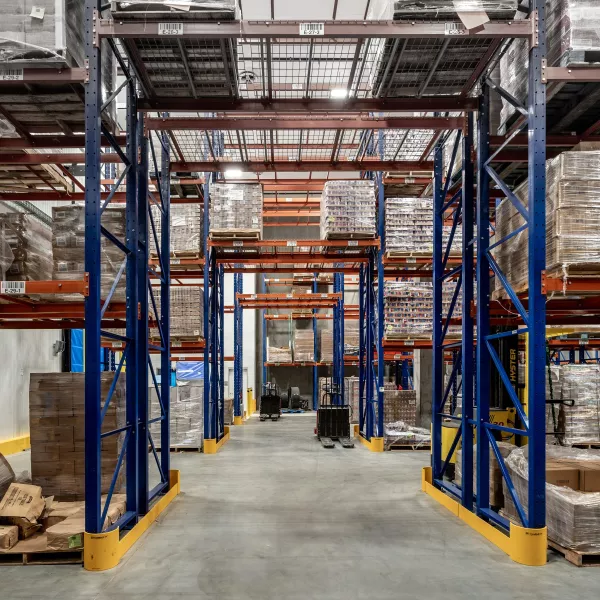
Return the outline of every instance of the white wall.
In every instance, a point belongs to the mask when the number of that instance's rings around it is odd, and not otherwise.
[[[243,316],[243,366],[247,370],[248,380],[248,387],[252,388],[256,397],[255,367],[256,363],[256,328],[257,310],[245,310]],[[234,314],[225,314],[224,343],[224,351],[226,356],[234,356]],[[226,273],[224,294],[225,306],[233,306],[234,302],[233,283],[233,274]],[[255,284],[255,276],[251,274],[245,274],[243,280],[243,294],[250,294],[256,293]],[[233,362],[225,363],[225,397],[231,397],[234,389],[229,389],[227,373],[229,368],[233,368]],[[248,409],[245,389],[243,394],[244,402],[244,409]]]
[[[54,357],[52,350],[53,343],[61,338],[61,330],[2,330],[0,334],[0,388],[2,392],[0,396],[0,442],[29,434],[29,377],[30,373],[51,372],[58,372],[61,368],[61,355]]]

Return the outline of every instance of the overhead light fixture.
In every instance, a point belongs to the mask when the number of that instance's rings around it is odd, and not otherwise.
[[[242,169],[229,169],[224,171],[224,175],[228,178],[236,178],[241,177],[242,173]]]
[[[335,89],[331,89],[330,94],[331,98],[346,98],[348,94],[348,90],[344,88],[333,88]]]

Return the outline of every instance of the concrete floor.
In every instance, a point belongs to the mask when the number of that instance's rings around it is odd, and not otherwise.
[[[557,556],[551,556],[548,566],[535,569],[519,566],[420,491],[420,468],[430,460],[427,452],[391,452],[375,455],[364,448],[324,450],[312,435],[314,418],[306,415],[289,415],[277,423],[252,421],[232,430],[232,439],[218,455],[174,454],[172,465],[182,471],[182,494],[115,570],[91,574],[76,566],[34,567],[8,567],[0,569],[2,600],[68,598],[107,600],[195,599],[244,600],[344,600],[353,599],[398,600],[404,598],[502,600],[585,600],[597,597],[600,586],[600,569],[578,569]],[[17,468],[25,468],[25,453],[14,462]]]

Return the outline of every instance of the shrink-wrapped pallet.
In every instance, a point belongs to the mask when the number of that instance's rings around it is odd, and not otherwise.
[[[180,5],[180,10],[185,12],[186,15],[196,15],[208,18],[231,19],[235,18],[237,8],[237,4],[236,0],[185,0],[185,2],[169,0],[113,0],[111,3],[111,12],[118,18],[122,18],[126,14],[131,17],[137,13],[142,17],[156,16],[161,14],[172,15],[174,10]]]
[[[546,495],[546,523],[548,530],[548,538],[561,546],[581,552],[600,552],[600,491],[583,491],[569,487],[556,485],[547,482],[545,487]],[[553,446],[546,446],[546,458],[547,476],[552,469],[567,468],[576,475],[577,487],[582,487],[588,473],[594,475],[600,470],[597,451]],[[505,461],[520,503],[527,514],[528,490],[528,445],[513,451]],[[522,526],[514,503],[504,480],[505,511],[510,520]],[[597,475],[594,481],[598,482]]]
[[[351,407],[351,423],[359,423],[359,396],[360,392],[359,381],[359,377],[353,376],[345,378],[345,403]]]
[[[267,362],[275,363],[279,364],[292,363],[292,351],[290,347],[286,347],[268,346],[267,351]]]
[[[359,320],[355,319],[344,319],[344,355],[357,356],[360,348],[360,343]]]
[[[204,393],[203,380],[192,380],[190,381],[178,381],[176,386],[170,388],[170,403],[169,412],[170,434],[170,448],[201,448],[203,439],[203,399]],[[152,419],[160,417],[162,413],[156,390],[153,385],[149,390],[151,417]],[[151,424],[150,430],[155,447],[162,448],[161,433],[161,421]]]
[[[204,337],[204,297],[203,290],[198,286],[175,286],[170,288],[170,332],[171,338],[181,338],[188,337],[195,338]],[[153,294],[159,317],[161,314],[160,288],[153,288]],[[155,317],[152,303],[150,299],[150,317]],[[152,336],[159,336],[158,328],[152,328]]]
[[[416,390],[398,390],[395,384],[390,382],[385,382],[384,387],[384,416],[383,414],[384,423],[391,423],[401,421],[410,426],[416,426]]]
[[[590,275],[600,272],[600,151],[566,152],[546,162],[546,272],[565,277],[579,273]],[[495,248],[492,252],[499,266],[512,286],[517,289],[526,286],[528,274],[528,228],[524,229]],[[503,238],[525,225],[525,219],[509,199],[504,199],[497,208],[495,239]],[[514,193],[524,206],[528,207],[528,185],[525,181]],[[496,278],[495,289],[504,294],[501,282]]]
[[[438,21],[457,20],[460,13],[480,13],[484,11],[490,20],[498,20],[513,19],[517,9],[517,0],[421,0],[375,0],[370,3],[367,18],[373,19],[398,20],[433,20]]]
[[[6,266],[4,279],[14,281],[43,281],[52,279],[52,236],[50,228],[30,214],[15,212],[0,214],[0,253],[3,245],[7,260],[12,252],[12,261]]]
[[[86,271],[84,251],[85,247],[85,210],[83,205],[69,205],[52,208],[52,253],[53,261],[52,280],[82,280]],[[119,272],[123,266],[126,254],[105,236],[101,234],[100,253],[101,285],[101,298],[107,298]],[[125,243],[126,230],[125,209],[108,207],[101,215],[101,224],[106,230],[123,243]],[[111,300],[121,302],[125,300],[126,290],[126,274],[124,268]],[[72,294],[64,296],[64,300],[77,300],[80,296]]]
[[[210,188],[210,201],[209,221],[211,238],[220,239],[243,238],[254,239],[261,239],[263,224],[262,216],[263,210],[263,193],[261,184],[213,184]]]
[[[600,444],[600,364],[570,364],[561,366],[561,398],[563,402],[560,406],[562,416],[561,423],[564,427],[564,436],[563,441],[565,445],[582,444]],[[563,403],[568,400],[573,402],[573,406]]]
[[[294,337],[293,357],[295,362],[314,362],[314,333],[312,328],[300,329],[296,327]]]
[[[320,332],[320,362],[333,363],[333,330],[325,329]]]
[[[73,501],[85,499],[85,390],[83,373],[31,373],[29,388],[29,403],[31,450],[31,471],[33,484],[41,486],[45,496],[54,496],[56,500]],[[124,432],[102,438],[101,469],[101,493],[108,493],[124,439]],[[102,433],[104,433],[126,426],[125,397],[125,379],[122,375],[117,381],[106,413],[102,422]],[[100,373],[100,395],[103,400],[98,408],[100,412],[113,383],[114,372]],[[125,479],[125,470],[122,464],[114,491],[119,491]]]
[[[85,31],[84,24],[85,0],[1,0],[0,5],[0,67],[9,76],[19,79],[23,77],[23,68],[41,68],[86,67]],[[101,40],[101,49],[102,96],[105,101],[114,90],[116,79],[116,60],[106,40]],[[114,104],[108,110],[116,114]]]
[[[376,237],[376,218],[375,191],[374,182],[369,180],[330,180],[325,183],[322,194],[320,218],[320,225],[321,239],[367,239]]]
[[[600,49],[600,3],[596,0],[547,0],[545,6],[546,26],[547,66],[571,66],[584,65],[597,62]],[[515,39],[509,47],[508,51],[502,55],[500,62],[500,85],[521,103],[527,103],[529,46],[527,39]],[[507,122],[517,111],[513,104],[503,98],[500,119],[503,132]]]
[[[199,203],[191,204],[171,204],[170,209],[170,252],[172,257],[203,257],[204,224],[203,217],[203,206]],[[154,204],[151,209],[158,240],[161,244],[162,226],[161,212]],[[151,245],[151,253],[153,257],[157,255],[156,243],[150,225],[149,234]]]

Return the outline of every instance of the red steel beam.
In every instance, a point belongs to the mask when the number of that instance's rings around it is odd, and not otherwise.
[[[306,113],[317,112],[333,113],[344,112],[418,111],[423,112],[441,112],[472,111],[477,109],[477,98],[461,98],[457,96],[390,98],[357,98],[335,99],[325,98],[303,99],[264,99],[196,98],[158,97],[138,100],[138,110],[145,112],[204,112],[263,113],[267,111],[279,113],[294,112]]]
[[[273,118],[237,117],[155,117],[147,118],[144,123],[147,130],[170,130],[175,131],[188,130],[203,131],[222,130],[244,131],[263,130],[300,130],[379,129],[409,129],[440,130],[461,129],[465,122],[464,117],[415,117],[411,116],[371,118],[353,117],[325,118],[286,118],[278,116]]]
[[[600,142],[600,136],[587,136],[586,138],[585,133],[581,135],[548,135],[546,138],[546,145],[549,146],[571,148],[583,140],[590,142]],[[508,147],[519,147],[528,148],[528,136],[525,134],[515,136],[509,143]],[[499,147],[505,142],[506,138],[503,136],[490,136],[490,147]],[[598,129],[597,127],[594,131]]]
[[[44,136],[32,136],[28,139],[16,138],[0,138],[0,149],[20,150],[40,148],[41,149],[70,149],[85,148],[85,135],[46,135]],[[117,133],[114,137],[118,144],[123,147],[126,145],[126,135]],[[113,147],[103,135],[101,141],[101,147]]]
[[[358,247],[362,248],[377,247],[381,246],[379,238],[370,238],[372,239],[350,240],[322,240],[318,239],[296,240],[283,240],[279,239],[269,240],[244,240],[241,244],[239,240],[209,240],[208,245],[212,247],[229,248],[237,247],[241,246],[249,248],[259,248],[292,247],[298,246],[309,247],[328,247],[335,248]]]
[[[14,154],[4,153],[0,155],[0,165],[33,165],[56,164],[85,164],[85,153],[74,153],[70,154],[62,153],[51,154],[45,153],[26,153]],[[100,153],[100,159],[102,163],[121,163],[122,161],[117,153]]]
[[[26,83],[41,85],[42,84],[65,84],[86,83],[89,79],[89,74],[87,69],[78,67],[74,68],[61,68],[54,69],[47,68],[24,68],[22,74],[22,78],[15,80],[6,79],[0,80],[0,91],[7,92],[2,88],[21,86]]]
[[[197,161],[184,163],[174,162],[170,164],[170,171],[175,172],[221,172],[229,170],[240,170],[244,172],[253,172],[257,173],[268,172],[301,172],[318,171],[322,172],[333,171],[427,171],[433,168],[433,162],[403,161],[390,161],[374,160],[330,162],[331,161],[306,161],[296,162],[286,161],[264,162],[259,161],[241,162]]]
[[[85,201],[85,195],[83,192],[67,193],[52,191],[40,191],[20,192],[0,192],[0,201],[25,202],[48,201],[81,202]],[[202,198],[194,197],[178,198],[171,196],[171,204],[195,204],[203,201]],[[123,203],[127,200],[125,192],[116,192],[113,196],[111,203]],[[104,200],[108,198],[109,193],[101,193],[101,199]]]

